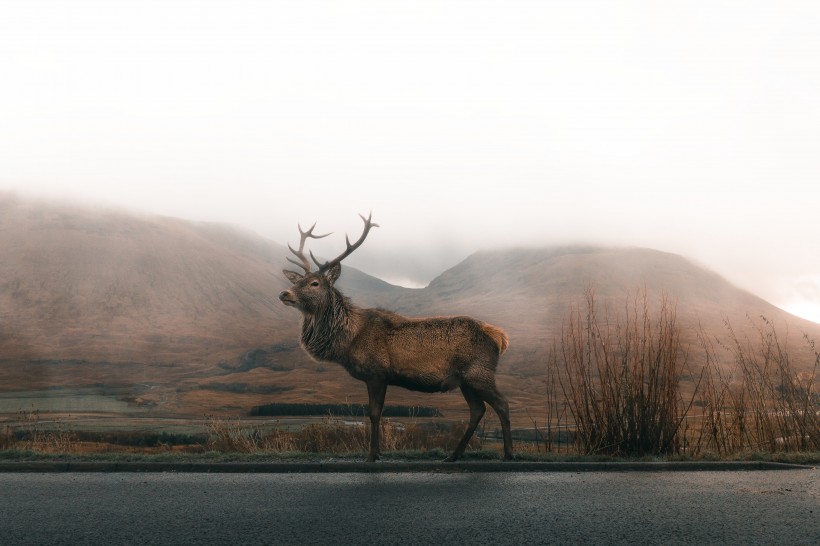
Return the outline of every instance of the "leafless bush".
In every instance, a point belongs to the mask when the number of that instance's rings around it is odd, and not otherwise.
[[[609,312],[599,315],[593,290],[587,289],[584,309],[574,309],[564,327],[550,367],[557,369],[557,377],[577,429],[576,444],[580,452],[620,455],[668,454],[679,450],[679,431],[692,401],[682,399],[679,387],[680,377],[686,365],[687,355],[681,343],[675,307],[666,297],[662,298],[654,320],[645,294],[633,298],[626,304],[623,314],[612,318]]]

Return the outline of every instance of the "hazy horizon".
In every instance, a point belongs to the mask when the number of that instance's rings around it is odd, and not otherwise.
[[[792,313],[820,323],[820,259],[817,216],[820,133],[820,6],[796,2],[690,2],[672,5],[649,2],[419,2],[405,5],[381,2],[94,2],[80,0],[68,3],[11,2],[0,21],[0,67],[8,84],[0,88],[0,190],[90,205],[236,225],[283,244],[298,240],[297,222],[335,235],[315,244],[317,253],[336,254],[344,244],[344,232],[357,237],[362,223],[357,214],[370,212],[380,226],[349,261],[353,266],[394,283],[419,286],[479,249],[515,246],[586,244],[646,247],[681,254]]]

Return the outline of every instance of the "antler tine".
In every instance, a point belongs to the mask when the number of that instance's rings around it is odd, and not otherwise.
[[[372,221],[372,210],[366,219],[362,214],[358,214],[364,222],[364,228],[360,237],[355,243],[351,244],[348,236],[346,233],[346,250],[340,255],[334,259],[321,264],[311,252],[311,257],[319,268],[319,271],[325,271],[338,264],[358,248],[363,243],[372,227],[381,227]]]
[[[304,269],[305,273],[310,273],[311,265],[304,253],[304,249],[305,243],[308,238],[320,239],[331,235],[331,233],[320,235],[314,235],[313,231],[316,226],[316,222],[308,230],[304,231],[298,223],[298,227],[300,234],[300,243],[298,251],[293,249],[288,243],[288,247],[291,252],[299,258],[299,262],[287,256],[288,261]]]

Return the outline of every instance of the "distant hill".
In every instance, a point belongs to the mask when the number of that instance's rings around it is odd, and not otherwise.
[[[131,400],[139,409],[196,415],[217,411],[242,412],[269,402],[353,403],[366,400],[365,388],[337,366],[310,361],[298,346],[298,312],[281,304],[276,296],[288,285],[280,270],[286,266],[287,247],[229,226],[60,205],[0,195],[0,392],[53,388],[141,386]],[[796,318],[681,257],[648,249],[570,247],[514,249],[478,252],[442,274],[423,290],[397,287],[345,266],[339,288],[361,306],[382,306],[411,316],[469,314],[507,329],[512,344],[499,369],[499,381],[517,408],[538,406],[547,352],[572,306],[582,304],[584,290],[592,286],[601,304],[621,308],[629,296],[645,289],[651,302],[666,293],[676,303],[679,322],[691,333],[699,322],[711,335],[722,336],[724,318],[745,329],[746,316],[765,315],[776,323],[787,324],[795,345],[803,332],[820,339],[820,325]],[[393,388],[388,395],[390,403],[462,408],[461,395],[422,395]]]
[[[516,249],[476,253],[432,281],[426,289],[411,295],[403,295],[395,300],[396,308],[412,314],[439,313],[458,313],[473,314],[503,326],[510,333],[513,370],[524,375],[536,374],[540,363],[526,360],[523,353],[542,355],[550,341],[558,335],[571,309],[583,306],[585,290],[593,290],[601,310],[608,306],[613,314],[622,310],[629,300],[646,292],[649,304],[657,304],[664,295],[676,305],[678,321],[694,343],[694,332],[699,324],[715,336],[724,333],[724,320],[728,320],[741,332],[745,331],[749,317],[765,316],[779,326],[789,325],[793,340],[799,341],[803,332],[820,335],[820,325],[795,317],[748,292],[739,289],[715,273],[698,266],[678,255],[642,248],[565,247]],[[517,348],[522,352],[515,358]]]
[[[291,316],[275,297],[286,283],[276,271],[281,266],[286,248],[225,226],[191,223],[163,217],[142,217],[119,212],[104,212],[22,201],[7,197],[0,200],[0,248],[4,249],[0,269],[0,323],[6,358],[103,360],[117,362],[169,362],[227,357],[246,347],[292,339],[295,330]]]

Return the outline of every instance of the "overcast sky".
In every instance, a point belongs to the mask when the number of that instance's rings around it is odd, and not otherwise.
[[[820,320],[820,3],[807,1],[601,2],[427,1],[73,1],[4,0],[0,10],[0,189],[195,219],[235,223],[282,243],[298,240],[297,222],[337,233],[318,252],[336,253],[343,244],[343,231],[358,235],[361,223],[356,213],[372,210],[380,227],[349,262],[387,280],[420,286],[479,248],[583,242],[645,246],[686,255],[783,308]]]

